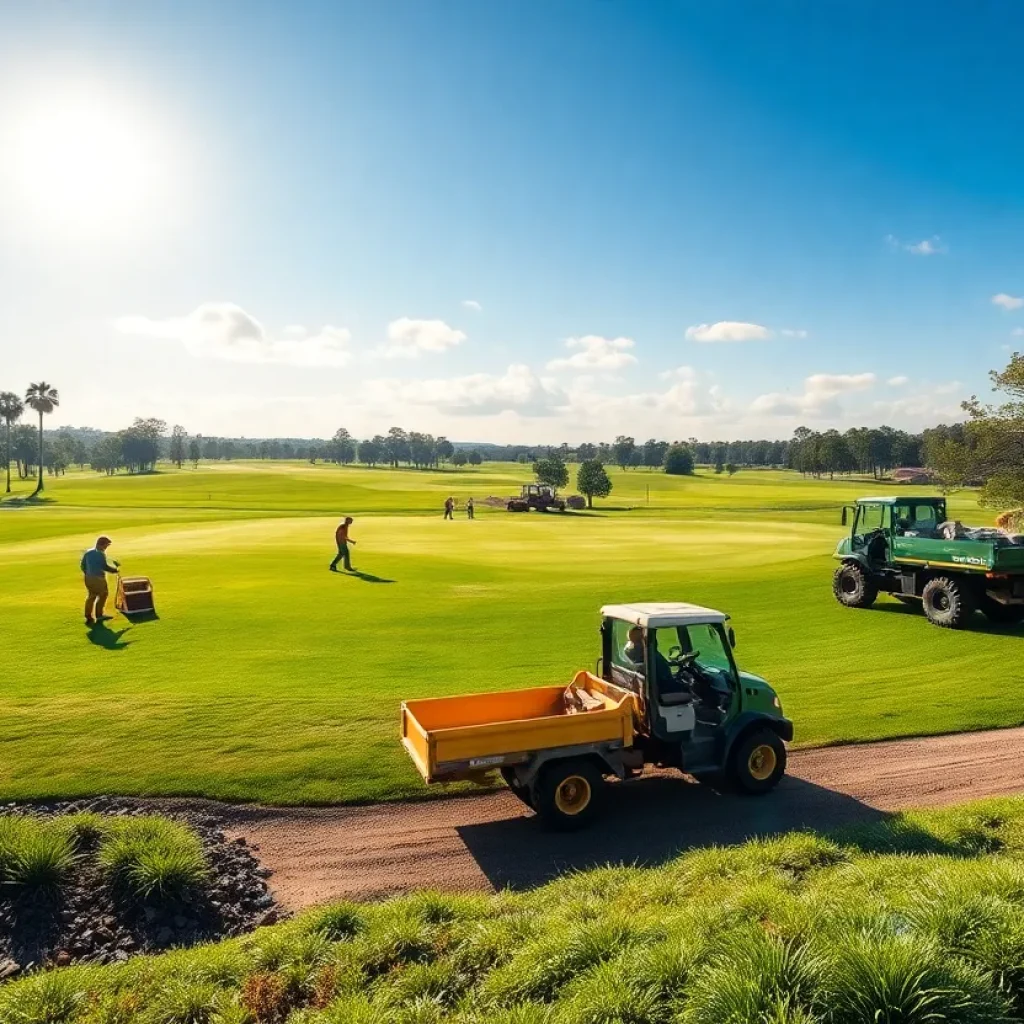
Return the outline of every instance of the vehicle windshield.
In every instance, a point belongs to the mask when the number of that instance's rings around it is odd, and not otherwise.
[[[732,683],[734,678],[733,665],[722,630],[715,623],[662,628],[653,632],[657,653],[672,662],[680,656],[695,654],[694,663],[727,685]]]

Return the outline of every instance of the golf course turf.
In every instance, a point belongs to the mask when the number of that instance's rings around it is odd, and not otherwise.
[[[1024,632],[993,628],[980,617],[969,632],[933,628],[917,613],[883,597],[871,611],[844,610],[831,597],[832,550],[842,534],[838,508],[847,500],[893,486],[861,480],[813,481],[788,472],[742,471],[732,478],[707,472],[685,479],[650,471],[613,472],[614,494],[591,513],[514,515],[483,504],[487,495],[511,495],[529,476],[529,467],[504,464],[444,473],[295,463],[214,464],[135,477],[75,473],[47,481],[44,504],[21,504],[29,485],[0,506],[0,611],[6,655],[0,711],[0,793],[8,799],[95,794],[184,794],[279,803],[374,801],[428,794],[396,739],[401,698],[560,682],[598,658],[598,607],[622,600],[689,600],[721,608],[733,615],[740,667],[764,675],[778,691],[802,745],[1017,725],[1024,715],[1006,670],[1019,661]],[[78,559],[101,531],[113,536],[112,558],[154,582],[158,620],[132,624],[119,616],[92,633],[84,628]],[[355,516],[353,562],[362,575],[329,574],[334,528],[342,514]],[[952,495],[951,511],[966,522],[991,521],[969,492]],[[460,501],[455,523],[442,521],[442,501],[450,493]],[[477,520],[468,522],[460,504],[471,493],[477,500]]]

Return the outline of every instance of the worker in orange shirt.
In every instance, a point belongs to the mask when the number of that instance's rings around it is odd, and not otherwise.
[[[349,536],[349,528],[353,521],[352,517],[346,517],[336,530],[337,555],[330,565],[330,571],[336,572],[339,561],[343,562],[346,571],[354,571],[350,560],[349,545],[357,542]]]

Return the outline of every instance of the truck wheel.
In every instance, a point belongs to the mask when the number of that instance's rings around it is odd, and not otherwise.
[[[842,565],[836,570],[833,579],[833,591],[836,598],[843,605],[854,608],[866,608],[873,604],[878,594],[877,587],[862,567],[856,563],[850,562]]]
[[[500,772],[501,776],[512,793],[528,807],[533,808],[530,786],[521,783],[516,774],[514,769],[509,767],[501,767]]]
[[[785,772],[787,760],[787,752],[784,744],[777,734],[768,729],[759,729],[750,733],[739,741],[731,757],[731,776],[740,790],[748,794],[757,795],[766,793],[775,787]]]
[[[948,577],[938,577],[926,583],[922,595],[922,602],[925,614],[931,623],[944,628],[960,629],[966,625],[975,608],[973,597],[968,588],[956,580]]]
[[[981,599],[981,609],[988,620],[994,624],[1013,625],[1020,624],[1024,619],[1024,606],[1018,605],[1005,605],[986,595]]]
[[[591,762],[581,759],[571,759],[548,765],[541,771],[531,787],[532,804],[546,827],[561,831],[569,831],[586,827],[598,813],[603,799],[605,783],[601,774]]]

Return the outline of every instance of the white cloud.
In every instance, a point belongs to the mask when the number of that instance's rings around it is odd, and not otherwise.
[[[401,411],[411,405],[428,406],[446,414],[484,416],[513,411],[525,416],[549,415],[567,404],[566,393],[549,379],[540,378],[525,364],[513,364],[501,375],[483,373],[451,378],[405,382],[393,380],[369,381],[365,389],[371,402]]]
[[[471,299],[466,299],[461,301],[461,305],[465,308],[477,312],[482,312],[482,305],[478,301]]]
[[[389,343],[383,351],[385,355],[415,357],[422,353],[440,353],[457,346],[466,340],[467,335],[460,330],[451,327],[442,320],[425,320],[402,317],[391,322],[388,326],[388,335]]]
[[[924,256],[947,254],[949,249],[942,241],[938,234],[916,242],[905,243],[890,233],[884,239],[892,249],[901,249],[915,255]]]
[[[660,378],[666,380],[679,380],[688,381],[697,379],[697,372],[693,367],[684,365],[676,368],[664,371],[659,374]]]
[[[1010,295],[1006,293],[998,293],[991,297],[991,303],[1008,311],[1016,310],[1024,306],[1024,298]]]
[[[772,338],[772,332],[766,327],[752,323],[728,321],[721,321],[713,324],[704,323],[687,328],[685,335],[686,339],[699,343],[723,343],[766,340]]]
[[[1024,327],[1016,327],[1011,333],[1012,336],[1019,337],[1024,337]]]
[[[755,398],[750,407],[750,412],[778,416],[802,416],[818,418],[841,416],[843,410],[837,398],[844,394],[872,389],[877,381],[876,375],[871,372],[851,375],[817,374],[806,377],[802,394],[767,393]]]
[[[809,333],[806,329],[784,329],[779,330],[779,334],[784,337],[800,339],[804,339],[808,337]]]
[[[906,376],[895,376],[888,379],[887,384],[892,387],[901,387],[905,385],[909,382],[909,378]]]
[[[279,339],[268,336],[262,324],[239,306],[225,302],[206,302],[186,316],[156,320],[139,316],[128,316],[115,319],[114,326],[119,332],[131,335],[178,341],[195,357],[240,363],[290,365],[300,367],[338,367],[346,365],[352,357],[348,347],[352,337],[348,329],[327,325],[313,331],[299,325],[289,325]]]
[[[550,361],[547,368],[553,371],[565,369],[610,371],[621,369],[638,361],[630,350],[635,346],[633,339],[622,337],[610,339],[594,335],[588,335],[577,338],[569,338],[565,343],[567,348],[575,351],[572,355]]]

